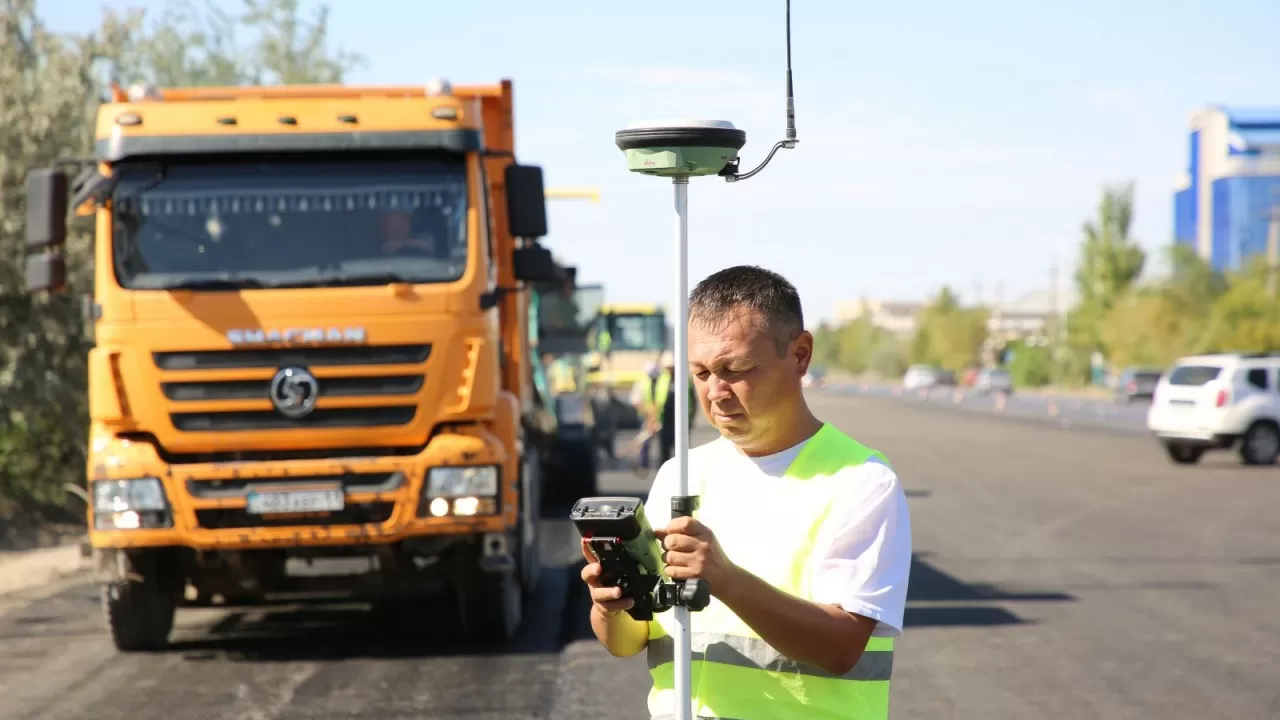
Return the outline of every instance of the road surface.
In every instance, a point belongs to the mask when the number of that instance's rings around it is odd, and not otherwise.
[[[875,383],[840,383],[829,386],[827,392],[873,397],[894,397],[904,402],[929,404],[939,408],[984,413],[1047,423],[1065,428],[1081,426],[1122,432],[1145,433],[1149,403],[1143,399],[1123,404],[1113,400],[1087,396],[1058,396],[1028,392],[1015,392],[1006,396],[1002,403],[995,395],[952,387],[938,387],[925,390],[904,391],[894,385]]]
[[[1140,434],[1061,427],[946,409],[939,404],[815,392],[811,401],[820,414],[888,455],[904,479],[912,505],[915,549],[906,635],[898,644],[892,703],[894,719],[1165,718],[1280,718],[1280,615],[1275,610],[1280,578],[1280,472],[1240,467],[1232,454],[1210,456],[1197,468],[1173,467],[1156,444]],[[156,655],[117,656],[102,632],[95,593],[78,578],[0,603],[0,718],[132,720],[491,718],[642,719],[647,680],[642,659],[613,660],[589,637],[573,532],[559,511],[544,521],[555,549],[544,571],[542,593],[517,642],[499,649],[469,648],[440,637],[412,637],[374,625],[359,610],[279,608],[185,613],[174,650]],[[603,491],[644,494],[644,480],[616,471],[605,476]]]

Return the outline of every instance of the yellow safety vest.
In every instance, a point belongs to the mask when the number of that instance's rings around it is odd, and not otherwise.
[[[662,371],[657,377],[656,382],[652,376],[647,375],[643,377],[643,405],[646,410],[653,409],[657,420],[661,422],[673,379],[673,372]],[[696,394],[690,381],[689,394],[689,412],[691,416],[696,407]]]
[[[771,647],[716,597],[705,610],[690,614],[692,660],[690,673],[694,717],[742,720],[886,720],[895,639],[888,637],[872,637],[855,668],[839,678],[820,668],[793,661]],[[691,480],[699,479],[700,507],[693,515],[715,531],[723,544],[733,547],[733,562],[772,585],[799,598],[810,598],[812,556],[817,535],[839,492],[834,483],[848,480],[837,472],[870,461],[888,465],[883,455],[858,443],[830,424],[825,424],[804,447],[783,476],[787,486],[772,498],[746,497],[727,480],[691,468]],[[650,620],[647,659],[653,685],[647,700],[651,718],[675,718],[674,653],[674,611],[666,611]],[[665,507],[670,501],[664,496],[655,501]]]
[[[576,379],[573,370],[565,360],[561,359],[557,359],[547,368],[549,379],[553,393],[557,393],[574,392],[576,389]]]

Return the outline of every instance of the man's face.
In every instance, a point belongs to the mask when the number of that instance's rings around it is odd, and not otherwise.
[[[778,425],[794,421],[793,413],[798,397],[802,392],[800,381],[808,368],[812,351],[812,338],[806,331],[790,342],[785,352],[780,357],[774,334],[766,328],[763,318],[754,311],[743,309],[733,312],[728,322],[720,321],[721,327],[706,327],[704,323],[691,322],[689,328],[689,364],[699,402],[708,420],[725,437],[746,452],[767,444],[779,432]]]
[[[409,214],[404,212],[392,212],[383,216],[381,220],[383,234],[386,240],[399,240],[409,236],[411,228],[411,219]]]

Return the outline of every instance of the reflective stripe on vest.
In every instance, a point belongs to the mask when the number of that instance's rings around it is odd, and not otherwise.
[[[719,633],[696,632],[691,637],[692,658],[696,662],[706,661],[773,672],[803,675],[820,678],[867,681],[889,681],[892,672],[893,654],[891,638],[871,638],[865,651],[853,669],[841,676],[836,676],[817,666],[797,662],[780,653],[762,639]],[[668,635],[650,639],[647,656],[648,666],[652,670],[663,664],[674,662],[674,639]]]
[[[818,720],[839,718],[885,720],[887,716],[895,639],[872,636],[856,666],[842,677],[786,657],[763,640],[715,597],[707,609],[690,615],[691,625],[693,714],[698,717],[740,720]],[[824,424],[799,453],[780,481],[777,492],[765,497],[735,491],[731,480],[704,473],[705,466],[690,462],[691,492],[702,495],[700,509],[694,513],[712,528],[732,552],[744,553],[740,565],[773,586],[798,597],[809,597],[813,554],[820,529],[837,494],[836,484],[850,479],[841,471],[870,462],[889,466],[883,455],[856,442],[830,424]],[[675,717],[673,613],[665,611],[649,622],[648,665],[653,683],[648,703],[651,718]],[[758,532],[761,508],[787,508],[784,515],[774,517],[775,530],[789,540],[780,543]]]

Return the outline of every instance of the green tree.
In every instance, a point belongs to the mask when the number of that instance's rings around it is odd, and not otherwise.
[[[0,379],[0,507],[28,512],[52,509],[62,502],[61,484],[83,478],[87,423],[85,358],[89,344],[81,314],[81,299],[91,291],[91,221],[80,217],[73,223],[68,245],[69,293],[47,298],[31,298],[23,292],[23,241],[25,214],[25,178],[30,169],[91,154],[95,113],[108,81],[154,80],[164,84],[216,85],[250,82],[335,82],[361,58],[327,50],[327,15],[323,9],[310,19],[301,17],[294,0],[245,0],[242,15],[232,18],[211,4],[201,13],[189,4],[171,4],[152,23],[143,11],[105,12],[98,30],[83,36],[53,33],[40,21],[35,0],[5,0],[0,3],[0,189]],[[245,30],[255,41],[244,46],[234,42],[235,30]]]
[[[1181,314],[1165,289],[1161,288],[1131,289],[1119,299],[1100,325],[1098,336],[1108,351],[1108,360],[1113,369],[1131,366],[1164,367],[1180,356],[1186,354],[1194,340],[1189,341],[1190,321],[1195,320]]]
[[[815,360],[818,365],[841,369],[854,374],[869,373],[886,376],[897,376],[904,370],[901,340],[888,331],[875,325],[869,317],[861,316],[838,326],[821,325],[815,333]]]
[[[1249,352],[1280,351],[1280,303],[1268,294],[1266,287],[1267,269],[1264,258],[1258,256],[1244,269],[1230,278],[1230,286],[1215,302],[1209,318],[1205,349]]]
[[[1074,278],[1080,298],[1078,305],[1067,314],[1066,333],[1069,357],[1063,359],[1063,371],[1088,372],[1088,356],[1097,350],[1108,351],[1101,335],[1101,328],[1110,310],[1141,274],[1145,263],[1145,253],[1130,234],[1133,215],[1133,183],[1116,187],[1105,187],[1098,205],[1095,218],[1083,224],[1079,263]],[[1087,380],[1085,376],[1070,379]]]
[[[988,333],[987,328],[989,312],[986,308],[963,308],[951,287],[944,286],[940,291],[921,312],[917,320],[917,328],[911,342],[910,357],[912,362],[934,365],[953,371],[959,371],[979,363],[981,350]]]
[[[1049,384],[1052,378],[1052,359],[1049,349],[1043,346],[1031,346],[1019,341],[1007,345],[1007,350],[1012,351],[1012,359],[1009,363],[1008,369],[1013,382],[1018,387],[1039,387]]]
[[[1105,188],[1097,209],[1097,218],[1085,223],[1082,229],[1083,235],[1079,265],[1075,277],[1082,304],[1096,306],[1103,311],[1108,310],[1118,297],[1136,281],[1145,265],[1145,253],[1130,235],[1133,213],[1133,184],[1120,186]]]

